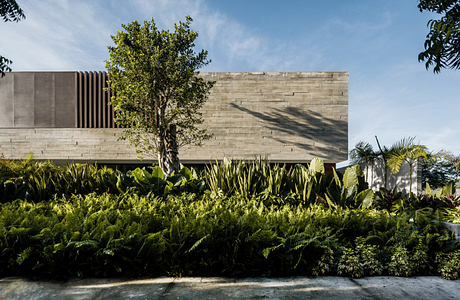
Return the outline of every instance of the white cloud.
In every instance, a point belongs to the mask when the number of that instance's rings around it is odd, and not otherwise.
[[[101,16],[101,8],[95,4],[75,1],[25,1],[20,3],[25,12],[27,18],[17,23],[6,23],[0,25],[0,35],[10,43],[3,44],[0,50],[3,55],[11,58],[14,62],[13,69],[18,70],[70,70],[90,68],[95,69],[103,69],[103,61],[99,53],[106,52],[105,48],[109,40],[110,28],[105,20]]]
[[[0,25],[0,36],[9,43],[0,46],[0,53],[14,60],[13,69],[18,70],[104,70],[104,61],[107,57],[106,46],[111,43],[110,35],[115,33],[121,26],[134,20],[142,20],[154,17],[159,27],[172,29],[174,24],[188,15],[192,16],[195,20],[192,27],[200,33],[198,41],[200,47],[208,50],[213,61],[205,70],[220,71],[238,71],[239,66],[245,66],[246,71],[271,71],[287,69],[295,65],[296,55],[282,55],[298,53],[292,45],[271,40],[255,33],[248,27],[239,23],[221,12],[210,9],[204,1],[167,0],[123,2],[108,2],[56,0],[46,1],[25,1],[20,3],[26,14],[26,19],[18,23],[6,23]]]
[[[267,37],[256,34],[253,30],[218,11],[211,10],[204,1],[190,1],[176,0],[174,1],[160,1],[154,2],[136,1],[138,9],[143,12],[144,16],[153,15],[158,16],[156,19],[164,26],[171,28],[174,23],[178,20],[182,20],[184,16],[189,15],[194,19],[193,28],[199,32],[199,45],[209,51],[209,55],[214,62],[205,69],[209,71],[278,71],[283,68],[287,68],[295,65],[293,57],[287,57],[282,53],[290,51],[288,45],[274,45],[275,41],[271,40]],[[234,69],[236,65],[239,67],[244,66],[246,70]]]

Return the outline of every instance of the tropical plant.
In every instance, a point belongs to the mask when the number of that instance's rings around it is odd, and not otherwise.
[[[433,64],[433,72],[438,73],[443,68],[460,69],[460,0],[419,0],[418,8],[421,12],[426,11],[443,15],[438,19],[432,19],[428,21],[429,32],[424,43],[425,51],[421,52],[418,57],[419,61],[425,61],[425,65],[427,69]]]
[[[341,179],[334,169],[332,174],[326,175],[323,161],[317,158],[312,159],[308,167],[299,164],[290,169],[278,165],[270,166],[269,161],[259,159],[251,162],[224,160],[207,167],[205,176],[209,189],[215,194],[222,193],[226,195],[240,195],[247,198],[254,197],[260,197],[268,204],[282,205],[287,204],[302,205],[321,204],[334,208],[338,206],[345,207],[370,207],[373,199],[373,193],[368,187],[359,164],[349,167]]]
[[[22,199],[0,205],[0,276],[34,276],[60,278],[105,276],[245,276],[342,275],[358,277],[375,274],[382,274],[392,260],[406,262],[414,274],[435,274],[436,270],[425,266],[435,265],[435,256],[444,250],[455,251],[459,246],[448,232],[430,214],[416,215],[413,223],[407,214],[391,215],[386,212],[367,209],[330,209],[315,204],[308,207],[285,205],[281,207],[265,206],[260,199],[237,196],[211,198],[207,193],[200,195],[189,193],[159,197],[125,193],[119,195],[101,194],[62,196],[38,204]],[[437,264],[451,278],[455,278],[454,265]],[[400,255],[395,250],[399,245],[407,250],[408,256]]]
[[[360,207],[365,208],[370,208],[374,199],[374,193],[368,186],[364,179],[363,173],[359,165],[353,165],[345,170],[342,181],[338,178],[337,173],[333,171],[334,178],[327,187],[324,197],[325,197],[328,203],[332,203],[341,207],[356,208]]]
[[[204,178],[194,169],[183,167],[177,172],[166,176],[159,167],[152,167],[150,172],[145,169],[137,168],[126,173],[111,169],[90,164],[70,164],[66,166],[57,166],[48,162],[36,162],[31,157],[27,160],[17,161],[0,160],[0,202],[7,202],[17,199],[26,199],[37,202],[50,200],[55,195],[87,194],[94,193],[100,194],[107,193],[115,194],[131,192],[141,195],[151,193],[162,197],[172,193],[192,192],[197,193],[203,193],[206,186]]]
[[[374,161],[378,158],[378,153],[376,153],[373,149],[372,145],[366,142],[360,141],[355,146],[350,152],[350,157],[353,163],[356,164],[364,165],[365,171],[365,179],[367,182],[368,171],[369,165],[373,165]]]
[[[358,237],[355,242],[355,246],[351,248],[346,248],[341,256],[340,261],[338,267],[338,274],[348,276],[355,278],[360,278],[364,276],[380,275],[383,271],[383,267],[378,258],[378,246],[366,243],[362,237]]]
[[[361,141],[350,151],[350,157],[353,163],[356,163],[365,166],[365,176],[368,176],[368,171],[369,165],[373,166],[375,162],[379,160],[383,163],[384,183],[384,188],[387,189],[388,185],[388,158],[392,150],[390,147],[390,149],[385,146],[382,148],[378,139],[376,135],[375,137],[376,141],[379,151],[374,150],[371,144]],[[369,178],[365,177],[365,178],[369,183]]]
[[[395,204],[397,204],[399,200],[403,198],[403,195],[401,191],[398,191],[396,187],[394,187],[393,190],[388,190],[382,187],[379,191],[375,192],[375,198],[372,206],[379,210],[386,210],[389,212],[391,212]]]
[[[412,179],[415,163],[420,160],[428,160],[430,156],[425,145],[414,144],[414,137],[410,137],[408,138],[404,138],[397,142],[391,147],[391,151],[388,158],[388,165],[392,173],[395,174],[399,172],[402,165],[405,161],[409,166],[409,195],[412,195]]]

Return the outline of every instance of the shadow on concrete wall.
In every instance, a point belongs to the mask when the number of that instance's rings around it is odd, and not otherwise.
[[[378,160],[373,163],[367,165],[363,164],[360,166],[365,174],[366,180],[369,184],[369,187],[376,191],[381,188],[385,187],[384,176],[385,168],[382,160]],[[409,167],[407,163],[403,163],[401,167],[400,172],[396,175],[387,170],[387,189],[392,190],[395,186],[400,191],[404,193],[409,193],[410,188],[410,184]],[[416,164],[414,167],[412,175],[412,192],[415,193],[421,192],[421,180],[419,166]]]
[[[262,112],[251,110],[233,103],[229,103],[232,107],[249,114],[263,121],[265,127],[272,131],[272,135],[267,137],[282,143],[293,145],[297,147],[310,152],[314,155],[320,152],[332,158],[346,159],[347,155],[348,124],[347,121],[329,118],[320,113],[309,110],[300,109],[295,107],[278,108],[274,108],[269,112]],[[279,137],[276,133],[280,133]]]

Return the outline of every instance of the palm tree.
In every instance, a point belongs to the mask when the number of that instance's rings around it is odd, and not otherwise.
[[[388,177],[388,158],[391,151],[391,149],[389,149],[385,146],[381,147],[378,139],[376,135],[375,137],[376,141],[380,151],[381,152],[377,153],[381,158],[383,162],[384,168],[384,188],[387,189]]]
[[[404,162],[407,162],[409,166],[409,195],[412,195],[412,174],[415,163],[420,159],[427,160],[429,156],[426,145],[419,145],[414,143],[414,137],[410,137],[408,138],[404,138],[396,143],[391,147],[390,152],[388,156],[388,165],[390,169],[393,174],[397,174],[400,170],[401,167]]]
[[[369,164],[374,162],[378,155],[373,149],[372,145],[366,142],[360,141],[355,146],[355,148],[350,151],[350,157],[353,163],[356,164],[363,164],[365,167],[365,180],[367,181],[368,168]]]

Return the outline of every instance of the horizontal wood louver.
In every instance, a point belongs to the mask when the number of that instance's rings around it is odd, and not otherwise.
[[[104,90],[108,87],[107,82],[108,77],[106,72],[77,72],[77,128],[116,128],[120,127],[114,122],[114,116],[113,107],[109,105],[111,94],[110,90]]]

